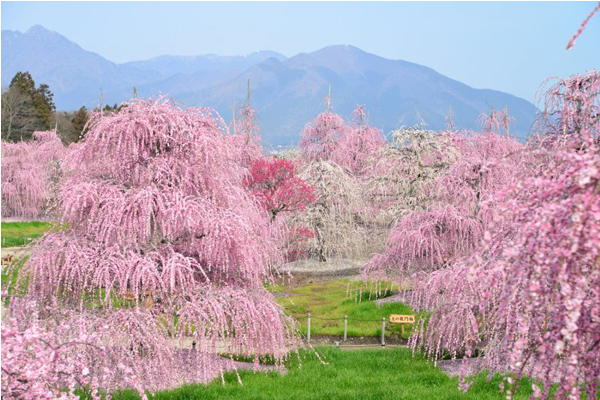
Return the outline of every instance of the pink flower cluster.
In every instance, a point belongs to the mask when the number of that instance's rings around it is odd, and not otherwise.
[[[1,182],[2,194],[2,217],[31,219],[36,218],[44,218],[50,202],[54,194],[54,185],[59,176],[59,162],[64,156],[66,151],[55,131],[35,132],[32,139],[28,142],[20,142],[14,143],[2,142],[2,178]]]
[[[331,160],[354,174],[361,175],[364,171],[370,158],[374,153],[385,145],[385,139],[381,131],[369,125],[366,120],[364,106],[359,106],[354,112],[356,119],[351,123],[346,123],[342,117],[329,111],[319,114],[313,122],[307,125],[301,133],[299,146],[306,160]]]
[[[576,39],[582,34],[587,24],[590,20],[590,19],[594,17],[597,12],[600,12],[600,1],[598,4],[593,10],[586,18],[581,24],[578,30],[569,41],[566,48],[568,50],[570,50],[575,44]]]
[[[93,331],[84,325],[84,321],[75,316],[62,315],[61,320],[47,319],[44,325],[40,325],[38,320],[32,317],[40,312],[34,304],[20,299],[13,299],[13,307],[21,313],[2,322],[2,398],[32,399],[79,398],[75,391],[80,390],[96,400],[103,397],[103,388],[113,384],[137,388],[141,398],[147,398],[144,392],[137,384],[133,370],[119,362],[111,368],[101,368],[102,362],[109,355],[110,350],[105,348],[100,340],[102,327],[98,327],[98,331]]]

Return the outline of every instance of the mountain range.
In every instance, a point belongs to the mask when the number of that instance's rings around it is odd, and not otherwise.
[[[24,32],[2,30],[1,79],[5,87],[18,71],[29,71],[37,83],[47,83],[54,94],[55,102],[59,110],[74,110],[84,105],[89,108],[97,105],[118,103],[130,99],[135,85],[138,97],[154,96],[161,93],[170,95],[188,106],[206,106],[215,108],[226,120],[230,120],[233,102],[239,106],[246,101],[248,78],[251,83],[251,107],[257,110],[263,139],[270,145],[290,145],[296,143],[303,126],[325,108],[329,84],[332,88],[331,102],[333,111],[347,118],[358,104],[366,105],[371,123],[386,133],[401,126],[425,122],[427,129],[442,129],[451,107],[453,121],[457,127],[477,129],[477,115],[492,108],[507,108],[516,121],[513,133],[520,137],[526,137],[537,110],[530,102],[500,91],[473,88],[440,74],[428,67],[401,60],[389,60],[348,45],[329,46],[311,53],[301,53],[290,58],[273,51],[261,51],[244,56],[219,56],[215,55],[183,56],[164,55],[147,60],[116,64],[95,53],[86,50],[59,34],[37,25]]]

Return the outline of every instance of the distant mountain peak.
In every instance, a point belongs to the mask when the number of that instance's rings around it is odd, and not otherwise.
[[[24,33],[28,34],[32,34],[49,33],[56,33],[52,31],[47,29],[41,25],[37,24],[32,26]]]
[[[30,43],[43,43],[47,44],[51,43],[54,45],[66,46],[70,46],[75,47],[83,51],[79,45],[71,41],[67,38],[56,31],[50,30],[41,25],[37,24],[32,26],[27,30],[23,33],[16,31],[15,37],[22,37]],[[2,31],[3,36],[8,31]]]
[[[266,65],[264,66],[275,65],[281,65],[283,61],[278,58],[274,57],[270,57],[268,58],[256,66],[261,66]]]
[[[51,37],[56,38],[61,38],[67,40],[64,36],[55,31],[49,30],[41,25],[37,24],[29,28],[24,34],[31,37],[43,38],[47,38]]]
[[[348,44],[335,44],[337,45],[332,45],[326,46],[316,51],[340,51],[353,52],[366,53],[366,52],[359,48]]]

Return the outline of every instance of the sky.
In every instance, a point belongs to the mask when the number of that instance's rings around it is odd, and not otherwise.
[[[501,90],[532,101],[541,83],[548,77],[568,75],[600,67],[600,15],[592,19],[572,50],[565,51],[566,44],[598,2],[11,2],[1,1],[1,28],[24,32],[36,23],[57,32],[86,49],[117,63],[146,59],[160,55],[195,55],[211,53],[221,55],[239,55],[261,50],[273,50],[290,57],[301,52],[311,52],[329,45],[348,44],[389,59],[400,59],[428,66],[445,75],[474,87]]]

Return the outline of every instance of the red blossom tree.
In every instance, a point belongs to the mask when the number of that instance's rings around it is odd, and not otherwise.
[[[297,169],[293,161],[272,157],[265,157],[251,162],[250,169],[250,174],[247,180],[247,185],[253,195],[258,199],[270,216],[272,222],[281,213],[285,214],[301,212],[316,200],[313,189],[302,179],[297,176]],[[279,241],[282,246],[287,261],[294,261],[309,254],[306,244],[307,240],[314,237],[314,233],[309,228],[299,228],[293,224],[289,225],[282,221],[276,221],[280,237]]]
[[[289,160],[272,157],[267,157],[253,161],[250,166],[250,176],[248,177],[247,184],[250,190],[261,202],[274,220],[280,212],[291,212],[304,210],[307,205],[315,201],[315,197],[312,188],[303,180],[297,176],[297,169],[293,162]]]
[[[271,279],[274,265],[280,262],[278,249],[266,214],[249,194],[244,183],[247,172],[227,136],[223,121],[211,109],[195,108],[184,110],[163,99],[155,101],[134,101],[111,115],[92,114],[86,136],[65,161],[65,178],[61,189],[63,231],[48,233],[36,246],[19,274],[19,279],[29,279],[26,296],[41,307],[50,307],[40,314],[42,321],[67,310],[75,312],[87,327],[102,326],[100,341],[106,344],[103,368],[115,368],[109,361],[117,359],[133,372],[139,386],[149,390],[157,390],[194,382],[204,382],[216,376],[226,368],[216,351],[254,357],[258,366],[259,357],[271,355],[280,363],[297,344],[292,320],[286,317],[273,296],[265,290],[263,282]],[[177,349],[188,336],[196,342],[196,351],[191,353]]]

